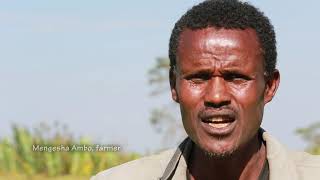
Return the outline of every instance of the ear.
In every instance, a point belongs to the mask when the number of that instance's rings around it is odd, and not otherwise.
[[[272,100],[275,95],[277,90],[279,86],[280,80],[280,74],[278,70],[277,69],[268,77],[266,77],[266,86],[264,96],[264,104],[266,104]]]
[[[172,98],[175,102],[179,103],[178,94],[177,95],[176,84],[176,72],[174,67],[171,67],[169,71],[169,76],[170,86]]]

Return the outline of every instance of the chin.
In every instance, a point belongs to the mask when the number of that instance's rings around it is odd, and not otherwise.
[[[233,149],[232,150],[220,152],[210,151],[206,151],[204,150],[205,155],[210,158],[215,159],[228,159],[232,157],[236,151],[237,150]]]
[[[216,142],[212,142],[209,144],[207,144],[203,146],[200,145],[200,147],[209,158],[220,159],[227,159],[233,156],[237,150],[238,149],[236,145],[234,143]]]

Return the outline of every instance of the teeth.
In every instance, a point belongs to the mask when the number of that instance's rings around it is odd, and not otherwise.
[[[230,121],[229,123],[209,123],[210,126],[216,128],[223,128],[229,125],[230,123],[231,125]]]
[[[220,117],[218,118],[211,118],[210,121],[213,122],[222,122],[224,119]]]

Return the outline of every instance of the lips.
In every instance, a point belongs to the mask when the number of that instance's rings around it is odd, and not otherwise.
[[[199,117],[200,118],[202,123],[201,123],[205,131],[211,135],[226,135],[232,132],[235,127],[236,121],[236,117],[234,111],[230,110],[224,110],[220,111],[204,111],[200,112]]]
[[[221,128],[225,127],[234,121],[236,120],[231,116],[229,115],[216,115],[212,117],[207,117],[202,119],[202,122],[207,123],[211,126],[217,128]]]

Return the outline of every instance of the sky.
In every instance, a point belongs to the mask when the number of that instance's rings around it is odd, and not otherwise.
[[[97,142],[122,144],[124,151],[151,152],[162,147],[161,134],[157,134],[149,121],[151,109],[162,103],[172,101],[169,92],[158,98],[150,98],[149,94],[151,90],[147,81],[147,71],[154,65],[156,57],[167,57],[169,37],[174,24],[185,11],[201,1],[197,0],[127,1],[78,1],[72,0],[38,1],[34,0],[24,1],[13,0],[9,1],[0,0],[0,118],[1,122],[0,137],[11,136],[11,124],[16,123],[32,129],[41,122],[52,123],[56,121],[66,124],[75,136],[86,136]],[[277,34],[278,65],[281,75],[280,87],[275,98],[265,109],[263,127],[283,143],[291,148],[301,150],[306,146],[302,139],[294,133],[296,129],[320,120],[318,105],[320,86],[319,60],[320,22],[319,2],[312,0],[307,2],[299,1],[254,0],[249,2],[261,9],[271,20]]]

